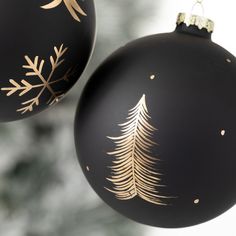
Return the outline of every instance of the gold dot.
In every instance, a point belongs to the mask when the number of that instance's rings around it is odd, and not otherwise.
[[[221,136],[225,136],[226,132],[225,130],[221,130]]]
[[[199,204],[200,203],[200,199],[195,199],[194,202],[194,204]]]
[[[86,166],[86,170],[89,171],[90,171],[90,170],[89,166]]]
[[[152,80],[153,80],[157,77],[155,75],[151,75],[150,78]]]
[[[232,59],[227,58],[226,61],[229,63],[233,62],[230,60]]]

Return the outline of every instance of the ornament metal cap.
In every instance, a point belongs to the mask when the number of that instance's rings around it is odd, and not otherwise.
[[[199,30],[206,29],[208,33],[212,33],[214,30],[214,22],[211,20],[202,16],[190,14],[184,13],[179,13],[177,19],[177,25],[179,25],[183,23],[186,24],[187,27],[191,26],[195,26],[198,27]]]

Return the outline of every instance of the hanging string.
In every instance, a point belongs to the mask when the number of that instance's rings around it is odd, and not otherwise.
[[[203,17],[205,15],[205,11],[203,5],[203,0],[196,0],[196,1],[192,7],[191,13],[192,15],[193,11],[197,8],[195,7],[200,7],[202,11],[202,15]]]

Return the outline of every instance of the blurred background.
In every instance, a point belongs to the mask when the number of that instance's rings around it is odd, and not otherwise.
[[[194,1],[190,0],[135,0],[119,0],[115,1],[105,0],[97,0],[96,4],[97,16],[97,41],[93,57],[86,71],[77,84],[62,102],[48,111],[44,112],[37,116],[23,121],[5,124],[0,124],[0,235],[9,236],[133,236],[177,236],[211,234],[215,236],[221,235],[227,232],[227,236],[235,236],[236,230],[234,223],[236,216],[236,208],[232,209],[225,214],[210,222],[191,228],[175,230],[160,229],[141,225],[124,218],[104,204],[97,196],[90,187],[83,176],[76,157],[73,136],[73,125],[75,110],[82,89],[88,78],[99,64],[113,51],[133,39],[150,34],[170,31],[174,30],[177,13],[182,11],[189,12]],[[235,12],[236,4],[233,0],[218,1],[212,0],[204,0],[205,15],[215,21],[216,29],[212,39],[236,55],[236,31],[234,25],[236,18]]]

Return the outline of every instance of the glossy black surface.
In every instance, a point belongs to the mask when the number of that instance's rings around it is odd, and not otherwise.
[[[24,56],[27,55],[32,60],[39,55],[39,60],[44,59],[45,61],[42,73],[47,79],[51,71],[50,56],[55,57],[54,47],[60,48],[63,43],[63,48],[68,48],[66,52],[61,59],[65,60],[56,70],[50,81],[54,81],[62,77],[71,67],[73,70],[68,81],[63,81],[52,85],[54,92],[66,93],[71,88],[81,75],[89,59],[93,47],[95,34],[95,12],[93,0],[77,1],[79,5],[88,16],[84,16],[76,12],[81,22],[74,19],[63,1],[57,7],[50,9],[43,9],[42,6],[52,2],[52,0],[27,0],[23,1],[15,0],[5,0],[0,2],[0,7],[1,11],[0,18],[0,27],[1,31],[0,46],[1,81],[0,86],[0,121],[9,121],[21,119],[35,114],[49,107],[47,103],[51,96],[50,91],[46,90],[40,98],[39,105],[33,107],[33,111],[22,114],[16,111],[24,106],[21,103],[28,101],[36,96],[39,92],[39,88],[34,89],[22,96],[17,92],[10,96],[6,96],[6,91],[2,91],[1,88],[11,87],[10,79],[15,80],[19,85],[23,79],[34,85],[41,82],[37,76],[27,78],[25,74],[30,71],[21,67],[27,64]]]
[[[111,55],[94,73],[84,90],[79,103],[75,123],[75,141],[80,164],[91,186],[106,203],[122,214],[138,222],[154,226],[171,228],[191,226],[210,220],[226,211],[235,204],[236,196],[236,98],[236,61],[234,56],[210,40],[210,33],[200,31],[195,27],[191,27],[188,32],[181,30],[181,25],[175,32],[150,36],[142,38],[128,44]],[[153,153],[161,159],[155,167],[163,174],[161,183],[167,186],[159,189],[163,195],[177,197],[168,200],[169,206],[160,206],[149,203],[137,197],[127,201],[121,201],[116,199],[115,195],[107,191],[104,187],[111,187],[111,183],[105,179],[111,175],[110,167],[114,159],[106,153],[115,149],[115,145],[106,136],[118,137],[121,133],[118,124],[126,121],[128,110],[135,106],[144,93],[145,94],[152,125],[158,129],[154,134],[154,140],[160,145],[153,149]],[[151,75],[157,76],[154,80],[150,80]],[[201,200],[194,203],[197,199]],[[220,132],[224,130],[225,134]]]

